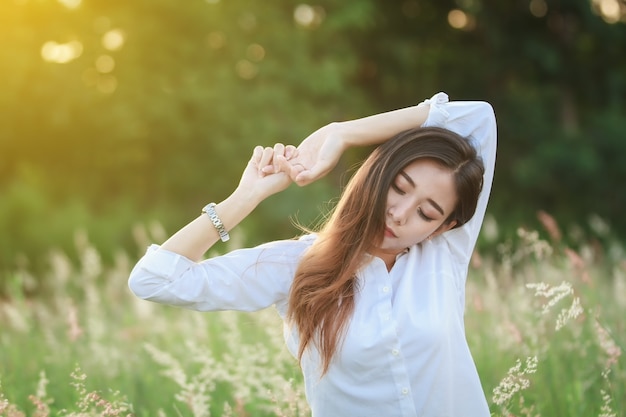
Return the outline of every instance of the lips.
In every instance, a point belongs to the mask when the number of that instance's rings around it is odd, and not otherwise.
[[[384,233],[386,237],[390,237],[397,238],[397,236],[393,231],[392,229],[386,226],[385,229]]]

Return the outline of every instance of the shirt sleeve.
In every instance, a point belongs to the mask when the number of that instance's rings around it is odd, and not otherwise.
[[[448,129],[470,140],[471,144],[475,147],[484,164],[485,170],[482,189],[474,216],[465,224],[461,227],[447,232],[442,235],[447,241],[452,253],[465,268],[468,264],[485,215],[494,175],[497,140],[497,129],[495,115],[492,107],[489,103],[481,101],[459,101],[449,102],[446,93],[438,93],[424,103],[430,105],[429,115],[422,126],[427,127],[433,126]]]
[[[313,240],[308,237],[297,240],[288,240],[272,242],[253,248],[235,250],[225,255],[212,258],[198,263],[178,254],[163,249],[156,245],[150,246],[145,254],[135,266],[129,277],[129,287],[137,297],[151,301],[201,311],[235,310],[244,311],[253,311],[265,308],[275,304],[285,304],[297,265],[303,253]]]

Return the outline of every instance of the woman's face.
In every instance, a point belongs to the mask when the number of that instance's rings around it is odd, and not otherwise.
[[[444,223],[457,206],[457,194],[455,189],[453,172],[430,159],[421,159],[413,162],[403,168],[394,180],[388,192],[385,215],[386,223],[383,241],[381,245],[373,254],[380,257],[387,262],[393,263],[397,254],[405,249],[430,237],[444,232],[454,227],[456,222]]]

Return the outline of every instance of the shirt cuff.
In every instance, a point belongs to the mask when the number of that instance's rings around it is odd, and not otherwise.
[[[148,248],[143,258],[141,259],[140,264],[141,269],[166,279],[171,282],[177,280],[186,271],[196,264],[195,262],[179,254],[163,249],[161,249],[159,245],[153,244],[148,247]]]
[[[428,116],[422,127],[443,127],[445,123],[449,116],[448,110],[445,110],[443,105],[449,102],[449,99],[447,94],[443,92],[439,92],[422,103],[430,105],[430,108]]]

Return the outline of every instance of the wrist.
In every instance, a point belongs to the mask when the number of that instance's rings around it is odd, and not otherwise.
[[[257,187],[242,187],[240,184],[226,200],[231,200],[241,207],[251,211],[257,207],[262,201],[268,197],[268,196],[263,195]]]
[[[201,211],[208,216],[219,235],[221,241],[224,242],[228,241],[230,238],[229,234],[224,225],[221,219],[217,213],[215,207],[216,209],[216,203],[208,203]]]
[[[332,122],[324,127],[326,136],[331,138],[334,143],[339,146],[342,152],[353,146],[358,146],[359,144],[358,132],[350,125],[350,121],[345,121],[341,122]]]

